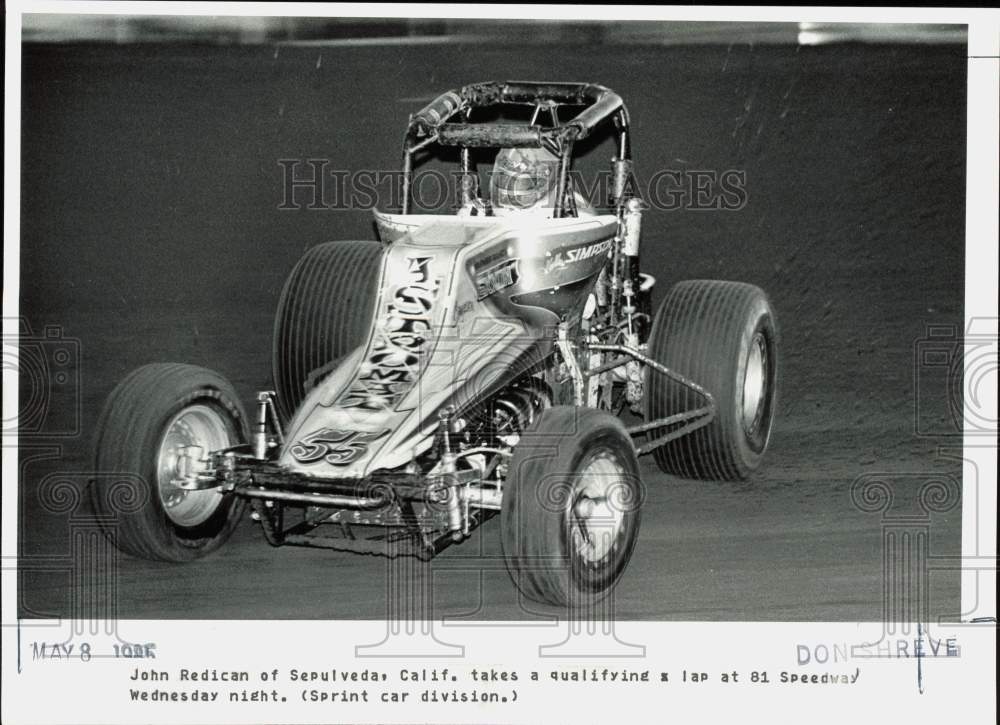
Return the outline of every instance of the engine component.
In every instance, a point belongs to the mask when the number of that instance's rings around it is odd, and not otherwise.
[[[508,448],[515,446],[520,439],[520,434],[530,426],[541,412],[552,405],[552,395],[545,383],[537,378],[529,377],[518,381],[505,388],[483,405],[470,411],[463,417],[467,422],[463,430],[466,445]]]

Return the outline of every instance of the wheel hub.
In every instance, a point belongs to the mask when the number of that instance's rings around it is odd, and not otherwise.
[[[610,554],[623,528],[626,498],[625,470],[621,463],[608,452],[602,452],[593,457],[583,466],[579,475],[575,477],[571,512],[572,516],[571,537],[576,552],[588,564],[594,565],[603,560]]]
[[[187,479],[205,467],[202,458],[205,452],[224,448],[230,445],[230,434],[224,419],[220,413],[207,405],[198,404],[184,408],[171,419],[162,438],[157,458],[157,485],[160,501],[168,517],[173,523],[187,527],[195,526],[207,520],[214,512],[222,500],[222,495],[216,490],[187,490],[182,487]]]
[[[758,331],[751,341],[746,360],[743,384],[742,407],[742,424],[747,435],[754,435],[759,427],[764,413],[768,381],[766,373],[768,363],[767,356],[766,341],[763,334]]]

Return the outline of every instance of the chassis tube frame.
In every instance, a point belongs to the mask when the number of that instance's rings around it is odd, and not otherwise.
[[[683,375],[661,364],[639,351],[623,345],[615,344],[592,343],[585,346],[590,350],[612,352],[632,357],[655,371],[688,388],[703,398],[705,402],[704,406],[668,416],[627,428],[627,432],[634,436],[664,427],[692,421],[681,427],[636,447],[637,454],[642,455],[707,425],[713,421],[717,413],[717,405],[713,396],[707,389]],[[622,357],[608,363],[582,373],[584,378],[589,378],[625,364],[627,360]]]

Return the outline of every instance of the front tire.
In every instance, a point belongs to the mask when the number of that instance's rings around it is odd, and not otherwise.
[[[637,459],[631,440],[620,420],[604,411],[568,406],[557,406],[544,410],[515,446],[504,488],[501,516],[502,542],[507,568],[515,584],[527,598],[549,604],[577,609],[586,607],[607,595],[622,575],[631,556],[638,533],[642,492]]]
[[[689,280],[676,284],[661,303],[653,321],[648,350],[653,359],[705,388],[716,399],[716,418],[706,426],[655,449],[654,458],[662,471],[687,478],[723,480],[742,480],[759,467],[769,441],[776,403],[778,367],[778,338],[775,317],[764,291],[746,283],[712,280]],[[689,388],[666,378],[655,370],[647,369],[645,391],[646,416],[648,421],[704,406],[704,399]],[[652,431],[650,437],[662,435],[663,431]]]
[[[102,474],[90,484],[90,501],[108,538],[121,550],[136,557],[181,563],[206,555],[223,544],[239,522],[244,507],[242,500],[214,489],[191,491],[175,486],[179,467],[192,463],[189,446],[200,446],[203,455],[247,441],[246,416],[230,383],[211,370],[189,365],[167,363],[146,365],[133,371],[112,391],[98,420],[96,446],[96,470]]]

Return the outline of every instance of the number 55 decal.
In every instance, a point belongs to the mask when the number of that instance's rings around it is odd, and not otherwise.
[[[309,434],[291,446],[291,455],[300,462],[308,464],[324,460],[331,465],[340,466],[347,465],[362,457],[367,451],[370,444],[389,433],[388,429],[379,432],[347,431],[324,428]]]

